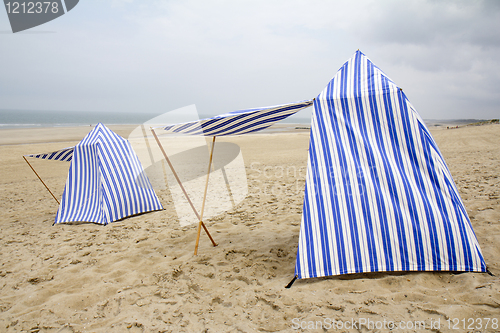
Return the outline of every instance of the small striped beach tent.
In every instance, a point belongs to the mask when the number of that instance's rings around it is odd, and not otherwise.
[[[162,210],[163,208],[150,183],[137,156],[128,141],[116,134],[100,122],[80,143],[73,147],[63,149],[52,153],[27,155],[28,157],[71,162],[68,176],[59,208],[54,223],[75,222],[92,222],[105,225],[129,216],[157,210]]]
[[[358,51],[342,67],[314,101],[303,213],[296,262],[295,277],[300,279],[363,272],[402,271],[465,271],[486,272],[486,266],[474,231],[451,175],[435,142],[426,126],[401,89],[362,53]]]

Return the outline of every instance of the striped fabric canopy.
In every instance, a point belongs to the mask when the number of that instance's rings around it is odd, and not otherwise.
[[[262,130],[296,113],[301,110],[306,108],[312,105],[312,100],[307,100],[294,103],[274,106],[250,109],[235,111],[209,118],[196,121],[160,127],[166,131],[182,134],[212,136],[240,135]]]
[[[74,147],[68,147],[51,153],[35,154],[25,155],[26,157],[30,157],[44,159],[50,160],[65,161],[70,161],[72,160]]]
[[[426,126],[401,89],[362,53],[358,51],[340,69],[327,86],[314,101],[305,194],[295,273],[299,279],[352,273],[386,271],[486,271],[486,267],[477,239],[451,175],[437,146]]]
[[[73,157],[61,202],[56,216],[55,223],[83,221],[105,224],[130,216],[150,211],[159,210],[163,208],[150,183],[137,156],[128,141],[119,136],[100,123],[73,149]]]

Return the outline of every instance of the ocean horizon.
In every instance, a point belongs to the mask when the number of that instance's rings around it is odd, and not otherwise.
[[[104,112],[88,111],[57,111],[49,110],[45,111],[37,110],[20,110],[0,109],[0,129],[31,128],[54,127],[69,127],[90,126],[95,125],[100,122],[106,125],[136,125],[144,123],[164,113],[130,112],[114,112],[108,111]],[[424,119],[427,126],[443,126],[464,125],[484,121],[484,119]],[[310,117],[302,117],[295,115],[281,121],[281,123],[289,124],[310,125]],[[199,119],[213,117],[213,115],[206,115],[200,114]],[[171,122],[176,122],[174,117]],[[180,118],[178,122],[184,122]]]
[[[164,113],[130,112],[122,112],[68,111],[57,111],[49,110],[45,111],[37,110],[20,110],[0,109],[0,129],[29,128],[56,127],[73,127],[95,125],[100,122],[106,125],[136,125],[144,123]],[[301,118],[296,116],[285,119],[282,123],[305,124],[310,124],[310,118]],[[213,117],[213,115],[200,115],[199,119]],[[171,119],[175,124],[175,118]],[[178,122],[184,122],[180,118]]]
[[[94,125],[100,122],[109,125],[127,125],[140,124],[158,115],[155,113],[144,113],[108,112],[87,112],[83,111],[79,112],[73,111],[54,111],[50,110],[46,111],[32,110],[5,110],[0,110],[0,129],[17,128],[55,127],[64,127],[85,126]]]

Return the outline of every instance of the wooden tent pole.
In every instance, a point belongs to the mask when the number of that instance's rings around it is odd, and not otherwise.
[[[58,205],[60,204],[58,200],[51,191],[34,169],[26,158],[27,157],[23,156],[24,159],[41,182],[52,196],[58,204]]]
[[[197,211],[192,202],[175,170],[164,149],[162,145],[153,128],[150,128],[156,141],[172,172],[182,190],[184,194],[195,214],[201,223],[201,225],[207,234],[211,241],[214,246],[218,246],[217,245],[211,236],[208,230],[202,221],[202,217],[200,215]],[[198,232],[198,236],[197,243],[199,240],[199,236],[200,232]],[[203,203],[202,212],[204,208],[204,201]],[[212,153],[213,151],[213,145],[212,147]],[[210,159],[211,161],[212,157],[211,155]],[[215,142],[215,136],[214,139]],[[207,180],[208,183],[208,177]],[[206,194],[206,188],[205,191]],[[196,255],[196,250],[195,253]]]
[[[206,199],[210,173],[211,173],[212,165],[213,154],[215,143],[216,137],[214,136],[212,141],[212,145],[210,155],[207,174],[206,182],[205,186],[203,199],[201,211],[199,224],[198,228],[196,241],[194,255],[197,255],[198,248],[200,235],[201,231],[201,227],[203,227],[212,242],[213,246],[217,246],[217,245],[209,234],[207,229],[203,222],[203,218],[204,210]]]
[[[151,130],[156,141],[172,172],[183,192],[190,205],[198,219],[200,219],[200,216],[197,211],[187,193],[171,162],[168,157],[161,144],[153,128],[151,128]]]
[[[149,141],[146,130],[144,125],[141,125],[143,135],[148,151],[151,163],[152,164],[154,164],[155,163],[153,154],[150,146]]]

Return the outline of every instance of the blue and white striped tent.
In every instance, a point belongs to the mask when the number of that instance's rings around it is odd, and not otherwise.
[[[62,161],[71,161],[69,172],[61,202],[54,223],[75,222],[90,222],[105,224],[122,219],[129,216],[162,209],[163,208],[150,183],[137,156],[128,141],[116,134],[105,126],[100,123],[79,143],[73,147],[63,149],[52,153],[27,155],[31,157]]]
[[[312,105],[312,99],[298,102],[273,106],[241,110],[231,112],[200,120],[161,127],[165,131],[174,133],[192,135],[215,136],[240,135],[259,131],[269,127],[275,123],[284,119]]]
[[[486,272],[486,266],[475,234],[451,175],[435,142],[422,120],[401,89],[362,53],[358,51],[340,69],[327,86],[314,101],[305,194],[295,273],[297,278],[308,278],[353,273],[391,271],[469,271]]]

